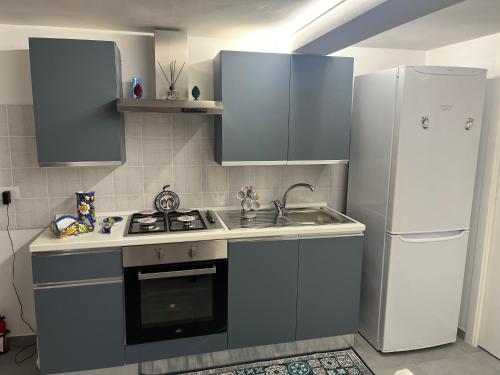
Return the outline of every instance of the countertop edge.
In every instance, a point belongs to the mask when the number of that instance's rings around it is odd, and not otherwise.
[[[231,230],[224,228],[201,232],[185,232],[174,235],[170,234],[160,235],[156,234],[136,236],[124,236],[125,227],[127,220],[124,220],[124,224],[119,224],[110,235],[97,234],[102,237],[95,238],[96,232],[63,239],[55,238],[47,227],[28,247],[31,254],[69,251],[106,249],[127,246],[135,246],[153,244],[212,240],[231,240],[273,237],[314,236],[358,235],[363,234],[366,228],[364,224],[357,222],[340,225],[336,224],[330,225],[274,228],[242,229]]]

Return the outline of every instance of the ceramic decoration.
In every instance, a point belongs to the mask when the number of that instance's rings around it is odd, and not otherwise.
[[[102,228],[101,232],[104,234],[110,234],[111,232],[111,228],[116,225],[117,225],[123,221],[123,218],[119,216],[115,216],[113,217],[105,217],[103,220],[104,225]]]
[[[159,212],[167,213],[175,210],[179,207],[180,201],[178,196],[175,192],[167,190],[170,185],[164,185],[162,192],[159,193],[155,199],[155,206]]]
[[[137,99],[143,98],[142,97],[143,94],[142,79],[138,77],[133,77],[132,80],[132,98]]]
[[[78,219],[82,222],[87,224],[93,227],[96,221],[95,218],[95,194],[92,190],[92,192],[76,192],[76,201],[77,205]]]
[[[198,100],[199,97],[201,93],[199,88],[198,86],[194,86],[191,92],[194,99],[194,100]]]
[[[239,192],[238,190],[237,196],[241,201],[242,210],[240,215],[244,218],[249,219],[256,217],[256,211],[260,208],[260,204],[259,200],[260,196],[259,192],[255,191],[254,186],[246,186],[241,188]]]
[[[72,216],[68,215],[64,215],[51,222],[49,227],[53,234],[60,238],[66,238],[64,237],[74,236],[78,235],[82,233],[87,233],[93,231],[93,226],[87,224],[80,221],[76,218]]]

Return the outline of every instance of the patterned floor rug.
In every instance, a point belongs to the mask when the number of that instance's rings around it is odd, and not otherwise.
[[[351,349],[336,351],[322,352],[289,357],[242,364],[183,373],[187,375],[374,375],[372,372],[355,352]]]

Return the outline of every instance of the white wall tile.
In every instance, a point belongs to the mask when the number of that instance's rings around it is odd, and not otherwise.
[[[228,167],[229,173],[229,183],[228,190],[239,191],[241,187],[246,186],[255,186],[255,181],[256,171],[254,167],[249,167],[244,166],[244,167]]]
[[[0,186],[6,187],[9,186],[13,186],[12,175],[11,169],[5,168],[7,169],[0,169]]]
[[[8,136],[9,134],[7,115],[7,106],[5,105],[0,105],[0,137],[4,136]]]
[[[82,190],[87,191],[94,191],[96,196],[106,196],[113,195],[113,181],[112,176],[113,172],[116,167],[86,167],[81,169],[81,174]]]
[[[127,137],[125,141],[126,155],[126,162],[123,164],[126,166],[142,166],[143,162],[142,141],[140,137]]]
[[[10,142],[8,137],[0,137],[0,168],[11,168],[11,157],[10,146]]]
[[[116,169],[113,173],[113,186],[115,195],[134,195],[143,194],[143,167],[131,167],[121,166]]]
[[[35,137],[10,137],[11,151],[12,167],[17,168],[34,167],[38,167],[36,141]]]
[[[202,190],[201,185],[202,167],[195,166],[191,166],[181,167],[174,166],[173,171],[173,181],[172,188],[179,193],[201,193]]]
[[[163,186],[173,184],[173,175],[172,168],[169,164],[169,166],[149,167],[144,167],[144,193],[146,194],[155,195],[162,191]]]
[[[24,168],[20,169],[12,169],[13,177],[13,182],[14,186],[19,186],[20,198],[40,198],[48,196],[48,191],[46,169],[42,168]]]
[[[144,200],[144,195],[130,195],[128,196],[114,196],[114,209],[118,211],[129,210],[140,210],[145,207]]]
[[[74,195],[76,191],[82,190],[81,177],[81,169],[72,167],[73,168],[47,168],[48,188],[48,193],[50,197],[65,197],[69,196]]]
[[[142,118],[143,114],[141,113],[135,113],[131,112],[133,113],[125,113],[124,119],[125,127],[125,136],[126,138],[131,137],[141,137],[142,133]]]
[[[174,138],[173,141],[173,161],[174,165],[202,165],[201,148],[201,143],[200,139],[192,138],[193,139],[185,138]]]
[[[16,225],[15,208],[15,201],[14,199],[8,209],[6,205],[1,205],[0,208],[0,230],[6,230],[7,228],[7,224],[9,225],[9,229],[14,229],[18,226]],[[8,210],[8,220],[7,217],[7,212]]]
[[[143,160],[143,165],[148,166],[153,166],[166,165],[172,163],[172,145],[171,138],[158,137],[158,138],[142,138]]]
[[[76,195],[73,199],[73,197],[49,198],[49,212],[50,220],[54,220],[57,215],[62,215],[66,214],[74,216],[77,216],[77,212]]]
[[[40,199],[22,199],[16,200],[15,204],[16,220],[18,228],[39,228],[47,225],[50,220],[49,213],[49,202],[48,198],[44,198]]]
[[[9,136],[35,136],[35,131],[33,115],[33,107],[31,106],[12,105],[7,107],[7,116],[9,124]]]
[[[228,192],[207,192],[209,193],[204,192],[202,195],[202,206],[205,207],[223,207],[228,205]]]
[[[143,114],[142,121],[142,136],[154,138],[158,137],[169,138],[172,136],[172,132],[171,115],[167,114],[160,114],[153,113],[149,114]]]
[[[217,166],[217,167],[208,166],[204,166],[202,173],[202,192],[228,192],[228,179],[229,173],[228,167]]]
[[[280,166],[259,166],[255,168],[255,188],[258,190],[277,190],[281,189],[281,177],[283,168]]]

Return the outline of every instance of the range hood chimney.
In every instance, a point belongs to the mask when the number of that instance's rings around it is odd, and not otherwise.
[[[123,112],[150,112],[173,113],[197,113],[210,115],[223,114],[223,109],[222,102],[203,100],[190,100],[190,91],[188,77],[189,68],[188,57],[187,33],[182,31],[160,30],[155,30],[154,34],[155,42],[155,54],[154,58],[155,72],[155,85],[156,99],[120,99],[117,104],[118,111]],[[170,71],[169,66],[172,61],[176,61],[176,75],[184,64],[182,71],[177,80],[175,86],[178,98],[177,100],[171,100],[167,99],[169,88],[169,84],[166,79],[164,74],[165,73],[170,80]],[[164,71],[161,69],[160,64]]]
[[[154,34],[155,48],[155,67],[156,99],[166,99],[168,95],[169,85],[162,70],[159,65],[160,64],[170,80],[170,72],[169,67],[171,62],[176,61],[176,76],[184,63],[181,74],[176,82],[175,87],[178,93],[178,98],[182,100],[189,100],[188,79],[188,57],[187,34],[186,32],[179,31],[155,30]]]

